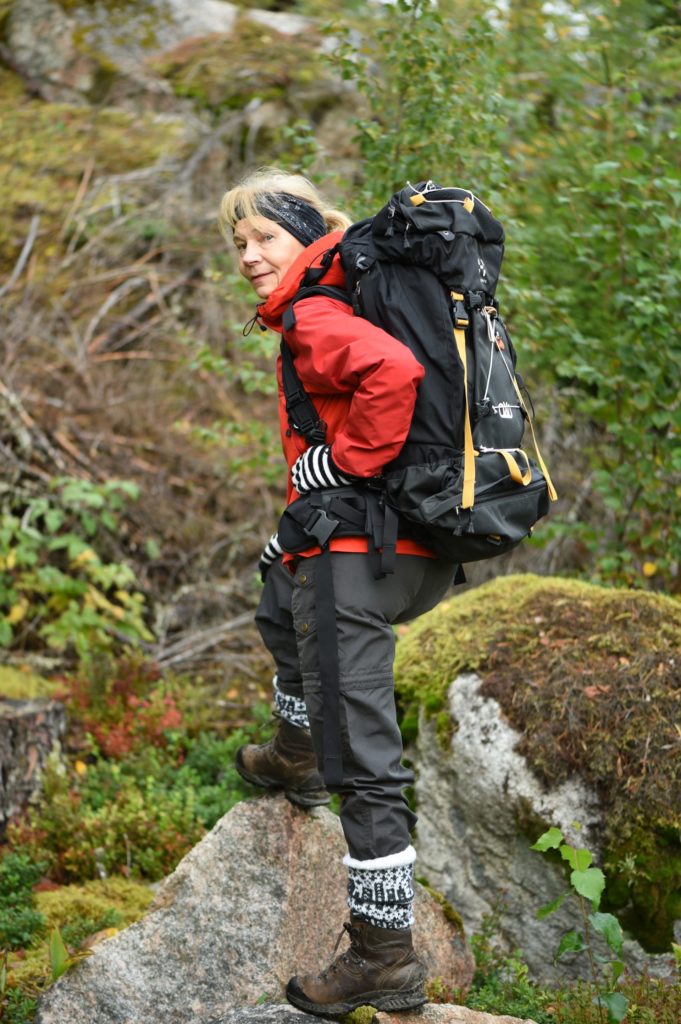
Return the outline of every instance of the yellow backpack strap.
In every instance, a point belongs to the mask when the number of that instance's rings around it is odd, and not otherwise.
[[[531,482],[532,472],[527,455],[519,449],[519,453],[525,458],[526,465],[525,472],[521,471],[520,467],[515,457],[509,450],[498,449],[498,454],[504,458],[507,464],[512,480],[522,486],[526,486]]]
[[[556,501],[558,497],[557,493],[553,484],[547,467],[541,455],[533,425],[532,418],[520,391],[516,378],[513,376],[513,383],[520,403],[527,416],[531,431],[534,446],[540,468],[547,482],[549,497],[551,501]]]
[[[455,319],[454,334],[459,356],[463,365],[464,377],[465,410],[464,429],[464,473],[462,499],[462,508],[471,508],[474,503],[475,477],[475,452],[469,414],[467,360],[465,333],[463,328],[467,323],[462,314],[461,320],[457,315]],[[452,297],[457,305],[462,302],[464,296],[456,292],[451,292]]]

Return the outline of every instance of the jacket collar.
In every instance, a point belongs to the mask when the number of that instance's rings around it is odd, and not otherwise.
[[[344,233],[339,230],[325,235],[304,249],[291,266],[280,283],[262,304],[257,305],[257,317],[268,327],[276,331],[281,331],[281,321],[286,310],[299,288],[303,277],[307,269],[312,266],[319,266],[324,253],[340,241]],[[344,286],[344,276],[337,253],[332,264],[324,277],[324,284]]]

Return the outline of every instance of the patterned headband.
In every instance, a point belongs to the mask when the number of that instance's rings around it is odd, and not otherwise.
[[[257,206],[261,215],[277,223],[306,247],[327,233],[328,229],[321,213],[306,201],[287,193],[282,192],[265,194],[257,199]]]

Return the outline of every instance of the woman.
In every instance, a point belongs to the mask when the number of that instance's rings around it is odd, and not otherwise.
[[[329,543],[339,668],[337,719],[342,757],[340,779],[327,787],[341,796],[340,817],[348,847],[344,862],[348,869],[349,949],[318,975],[292,978],[287,988],[287,999],[306,1012],[333,1017],[368,1002],[380,1009],[405,1009],[425,1003],[425,968],[413,950],[411,938],[414,852],[409,835],[417,821],[403,793],[414,777],[401,763],[402,745],[395,710],[393,684],[394,637],[392,627],[433,607],[449,589],[454,568],[435,559],[430,550],[400,535],[394,573],[376,580],[368,554],[370,541],[360,529],[355,535],[332,537]],[[295,302],[295,324],[285,332],[299,378],[326,427],[325,443],[310,446],[288,423],[280,358],[278,372],[282,449],[288,468],[288,501],[329,489],[361,500],[368,482],[398,455],[407,435],[423,369],[405,345],[352,312],[351,305],[332,295],[315,295]],[[276,664],[274,706],[279,719],[277,735],[267,745],[242,747],[236,764],[244,779],[266,787],[284,789],[289,799],[304,807],[329,802],[319,768],[327,756],[316,620],[324,596],[318,582],[322,555],[315,545],[293,556],[284,551],[275,533],[260,559],[265,585],[255,621]],[[260,299],[256,314],[260,323],[277,332],[307,269],[319,265],[324,254],[339,241],[349,219],[326,207],[319,193],[306,178],[267,168],[251,174],[224,195],[220,208],[220,229],[237,247],[240,270]],[[337,254],[323,280],[324,286],[344,287],[343,272]]]

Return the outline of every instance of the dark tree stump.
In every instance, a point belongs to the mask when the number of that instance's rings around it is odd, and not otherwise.
[[[42,770],[49,754],[65,731],[66,719],[64,706],[58,701],[44,699],[28,700],[16,700],[1,698],[0,703],[0,832],[8,820],[24,808],[29,800],[40,788]]]

